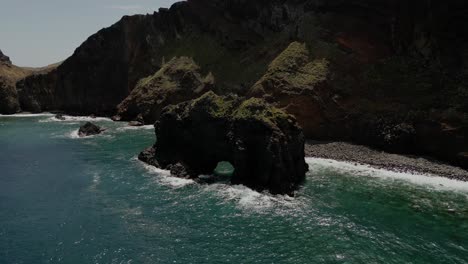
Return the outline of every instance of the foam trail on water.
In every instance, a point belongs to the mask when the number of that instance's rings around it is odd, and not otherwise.
[[[260,211],[280,206],[290,209],[296,208],[300,202],[298,199],[284,195],[273,195],[267,192],[261,193],[243,185],[233,185],[222,183],[200,185],[202,191],[214,194],[222,198],[227,201],[235,201],[241,209],[252,209],[256,211]],[[171,175],[170,171],[166,170],[163,170],[147,164],[138,160],[135,156],[132,160],[137,162],[145,168],[149,173],[158,175],[158,182],[166,186],[172,187],[176,189],[196,183],[194,180],[175,177]]]
[[[160,169],[140,161],[138,161],[149,173],[159,175],[158,180],[161,184],[172,187],[176,188],[180,188],[195,183],[193,180],[189,179],[185,179],[172,176],[171,175],[170,171]]]
[[[338,161],[329,159],[315,158],[306,158],[306,161],[310,166],[311,171],[323,168],[331,168],[339,173],[348,174],[359,176],[375,177],[377,178],[401,180],[413,184],[428,186],[438,190],[447,190],[451,191],[455,190],[461,192],[468,193],[468,182],[461,181],[438,176],[434,175],[391,171],[390,170],[374,168],[368,165],[360,164],[356,164],[349,162]]]
[[[0,117],[46,117],[53,116],[53,114],[49,113],[41,113],[37,114],[25,113],[18,113],[20,114],[6,115],[0,114]]]
[[[73,139],[89,139],[94,138],[97,136],[99,136],[101,138],[113,138],[113,136],[111,135],[106,135],[101,133],[101,134],[96,135],[92,135],[84,137],[80,137],[79,134],[79,129],[77,129],[70,132],[68,132],[64,135],[60,137],[63,137]]]
[[[144,126],[128,126],[117,128],[117,131],[121,131],[134,130],[149,130],[154,129],[154,125],[146,125]]]
[[[65,120],[60,120],[53,118],[53,121],[61,122],[72,121],[87,121],[91,122],[96,121],[104,121],[113,122],[110,118],[104,117],[94,117],[94,118],[87,116],[70,116],[64,115]]]

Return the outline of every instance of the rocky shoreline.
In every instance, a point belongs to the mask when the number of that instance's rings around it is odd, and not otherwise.
[[[308,140],[305,145],[305,153],[306,157],[312,157],[329,159],[369,165],[374,168],[385,169],[398,172],[403,172],[420,173],[439,176],[462,181],[468,181],[468,171],[461,168],[446,164],[436,160],[420,156],[416,156],[393,154],[380,151],[364,146],[343,142],[332,142],[314,141]]]

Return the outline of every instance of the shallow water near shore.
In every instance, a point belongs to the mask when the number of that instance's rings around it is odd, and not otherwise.
[[[132,128],[100,118],[95,122],[108,129],[103,135],[83,139],[75,136],[77,129],[88,118],[71,118],[63,122],[54,120],[50,114],[18,117],[0,117],[0,263],[451,263],[468,263],[468,184],[424,175],[399,174],[352,164],[320,159],[308,159],[311,169],[304,185],[294,198],[259,193],[242,186],[231,186],[226,184],[198,185],[192,181],[170,177],[168,173],[142,164],[135,158],[140,151],[155,141],[152,127]]]

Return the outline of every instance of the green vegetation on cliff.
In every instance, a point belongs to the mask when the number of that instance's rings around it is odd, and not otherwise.
[[[200,67],[191,58],[185,57],[175,57],[161,67],[161,69],[154,74],[139,81],[137,85],[126,99],[117,106],[118,111],[118,115],[121,119],[129,121],[135,119],[140,115],[146,123],[154,123],[158,118],[163,108],[169,105],[175,104],[195,98],[214,87],[214,77],[210,72],[206,77],[202,77]]]

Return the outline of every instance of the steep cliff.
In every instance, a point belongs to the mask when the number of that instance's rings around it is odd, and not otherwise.
[[[21,79],[28,75],[32,71],[13,65],[9,57],[7,56],[0,50],[0,114],[12,114],[17,113],[20,109],[20,105],[18,99],[18,95],[15,84],[17,80]]]
[[[175,4],[169,9],[162,9],[152,15],[127,17],[90,37],[56,70],[48,74],[31,76],[17,84],[23,109],[37,111],[60,109],[72,113],[113,115],[117,105],[127,97],[141,79],[159,71],[164,61],[180,56],[193,57],[200,67],[203,75],[212,72],[217,83],[216,92],[220,94],[234,93],[261,96],[250,87],[269,95],[265,99],[276,103],[296,115],[309,137],[324,139],[344,139],[371,145],[394,151],[427,154],[455,162],[454,153],[463,161],[467,155],[466,134],[468,103],[468,35],[467,6],[464,0],[435,1],[431,0],[328,0],[191,0]],[[281,58],[290,56],[286,48],[295,41],[305,44],[295,58],[285,60],[294,64],[289,70],[284,71]],[[307,96],[296,96],[307,91]],[[309,79],[318,73],[318,79]],[[430,140],[431,136],[442,140]]]
[[[337,64],[347,64],[336,75],[349,87],[356,71],[360,71],[362,66],[393,55],[415,56],[426,64],[436,61],[444,70],[456,75],[461,66],[466,67],[466,49],[464,45],[466,38],[466,22],[463,18],[466,13],[466,6],[463,1],[434,1],[420,0],[408,2],[401,0],[386,1],[354,0],[311,1],[299,0],[250,1],[242,0],[191,0],[173,5],[170,9],[162,9],[153,15],[125,17],[114,25],[100,31],[86,40],[60,68],[46,77],[32,77],[21,84],[21,88],[27,94],[42,94],[38,90],[54,95],[54,100],[36,100],[42,110],[58,108],[71,112],[110,114],[115,110],[115,106],[125,98],[140,79],[160,69],[163,58],[170,59],[175,56],[189,56],[194,58],[204,70],[213,72],[223,90],[245,91],[263,74],[271,60],[293,40],[301,40],[307,44],[314,57],[324,57]]]

